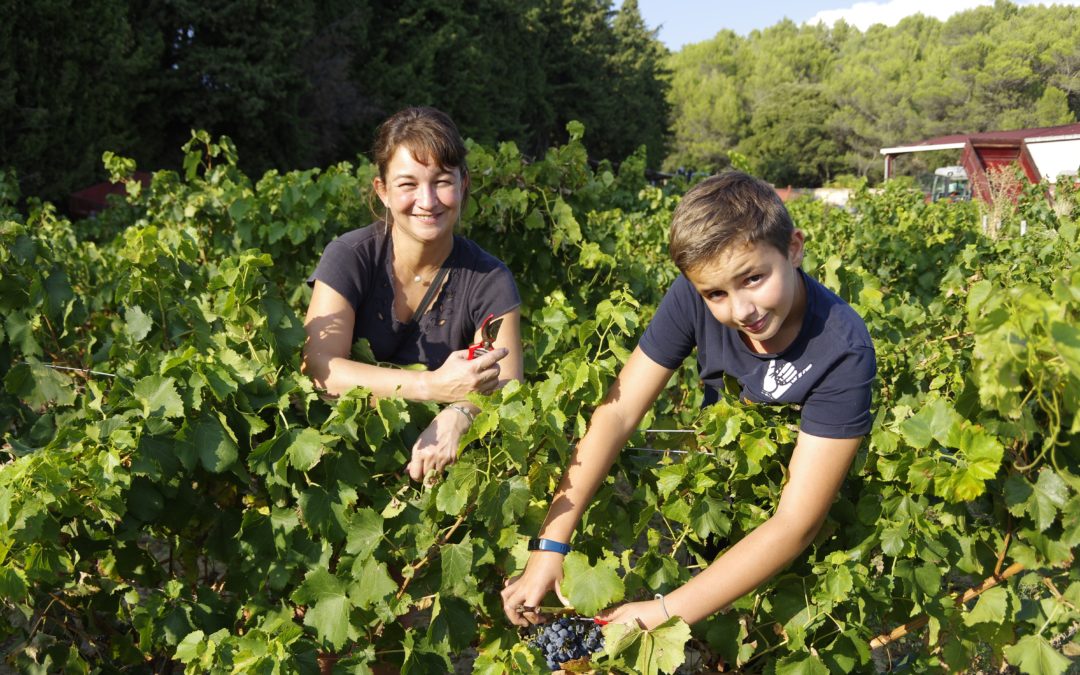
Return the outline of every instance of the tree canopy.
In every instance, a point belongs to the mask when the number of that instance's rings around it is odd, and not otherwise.
[[[733,155],[746,158],[746,168],[779,185],[820,186],[848,173],[877,181],[881,176],[880,148],[945,134],[1072,123],[1080,112],[1080,13],[1070,6],[1018,6],[1005,0],[957,14],[945,22],[915,14],[892,26],[798,25],[788,19],[743,37],[729,30],[670,54],[643,20],[635,0],[465,0],[453,4],[424,0],[288,0],[270,5],[252,0],[225,0],[210,7],[192,0],[47,0],[10,4],[0,28],[0,167],[15,170],[21,193],[61,201],[72,191],[103,178],[101,155],[107,149],[132,157],[145,169],[174,168],[176,150],[196,128],[232,137],[249,172],[324,166],[368,152],[376,124],[405,105],[433,105],[450,113],[466,136],[488,145],[511,140],[529,158],[567,139],[567,122],[581,121],[590,157],[620,161],[645,146],[648,166],[713,171],[729,166]],[[905,164],[916,171],[926,157]]]
[[[567,139],[566,122],[576,119],[585,123],[589,148],[599,158],[623,159],[645,144],[650,164],[659,165],[666,152],[668,108],[664,70],[668,53],[642,19],[635,0],[628,0],[616,9],[610,0],[465,0],[457,4],[424,0],[293,0],[268,4],[254,0],[224,0],[211,6],[191,0],[84,0],[11,4],[0,35],[0,165],[16,169],[22,193],[60,200],[73,190],[104,177],[100,159],[105,149],[127,154],[146,169],[168,168],[193,128],[233,137],[249,171],[284,170],[351,160],[368,151],[376,124],[405,105],[433,105],[450,113],[466,136],[483,143],[512,141],[531,156]]]
[[[743,37],[725,30],[711,40],[688,46],[671,56],[672,150],[664,165],[710,170],[727,166],[729,152],[745,154],[753,170],[774,183],[817,186],[844,172],[880,179],[880,148],[946,134],[1074,123],[1080,110],[1080,13],[1068,6],[1019,6],[1000,0],[995,4],[956,14],[945,22],[917,14],[892,27],[876,25],[863,32],[841,22],[830,28],[785,21]]]

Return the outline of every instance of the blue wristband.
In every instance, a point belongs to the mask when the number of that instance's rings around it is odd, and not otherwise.
[[[529,539],[528,546],[528,551],[551,551],[566,555],[572,550],[569,544],[563,543],[548,539],[540,538]]]

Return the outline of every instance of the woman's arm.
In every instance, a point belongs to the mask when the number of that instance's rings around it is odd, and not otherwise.
[[[461,400],[440,411],[414,444],[407,470],[415,481],[443,470],[456,460],[461,438],[468,430],[479,408],[469,401]],[[495,351],[502,348],[507,350],[507,356],[494,368],[500,369],[497,387],[503,386],[511,379],[521,380],[523,376],[523,360],[520,333],[520,311],[516,308],[501,316],[502,321],[499,332],[494,343]],[[473,339],[478,343],[483,337],[478,329]],[[465,352],[456,352],[450,358],[455,358]]]
[[[502,322],[497,336],[493,344],[496,349],[504,348],[508,350],[507,356],[499,362],[500,369],[499,386],[503,386],[511,380],[522,381],[524,376],[523,351],[520,322],[521,317],[520,308],[515,308],[500,317]],[[474,337],[474,342],[479,342],[482,338],[479,328]]]
[[[350,359],[354,324],[357,319],[354,310],[346,298],[329,286],[316,279],[305,321],[306,339],[303,354],[302,371],[313,379],[316,385],[332,395],[339,395],[357,386],[364,386],[377,396],[397,396],[412,400],[449,402],[463,400],[474,391],[488,393],[498,385],[499,371],[498,361],[508,354],[507,350],[497,349],[471,362],[462,357],[463,352],[454,352],[437,371],[415,371],[364,364]]]
[[[668,381],[673,371],[653,362],[640,348],[636,348],[591,419],[588,431],[574,450],[538,536],[567,543],[596,490],[608,474],[615,458]],[[504,611],[511,622],[523,626],[536,622],[537,616],[518,612],[518,606],[537,606],[549,590],[556,590],[562,575],[563,556],[557,552],[533,551],[522,575],[509,583],[502,593]]]
[[[789,466],[789,481],[783,489],[775,514],[737,543],[699,575],[666,596],[662,606],[658,600],[630,603],[601,614],[604,619],[620,623],[639,623],[649,629],[667,620],[663,610],[692,624],[727,606],[779,572],[810,544],[823,523],[860,444],[861,438],[837,439],[819,437],[800,432]]]

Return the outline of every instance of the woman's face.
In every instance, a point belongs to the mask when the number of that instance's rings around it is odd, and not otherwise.
[[[452,236],[453,226],[459,219],[467,177],[462,177],[460,168],[444,169],[434,162],[427,164],[418,161],[407,147],[399,146],[388,163],[385,179],[376,178],[373,185],[379,197],[389,210],[393,225],[401,233],[422,243],[434,241],[446,236]]]

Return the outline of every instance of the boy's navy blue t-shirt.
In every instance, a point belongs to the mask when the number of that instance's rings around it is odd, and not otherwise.
[[[788,348],[777,354],[755,354],[742,340],[738,331],[722,324],[711,315],[703,299],[687,278],[681,273],[669,289],[638,345],[648,357],[665,368],[676,369],[696,346],[699,374],[706,388],[705,405],[716,402],[726,373],[736,378],[742,387],[741,398],[758,403],[785,403],[802,405],[800,429],[812,435],[831,438],[851,438],[867,434],[872,427],[871,386],[876,373],[875,351],[862,318],[844,301],[800,269],[807,293],[807,306],[799,334]]]

